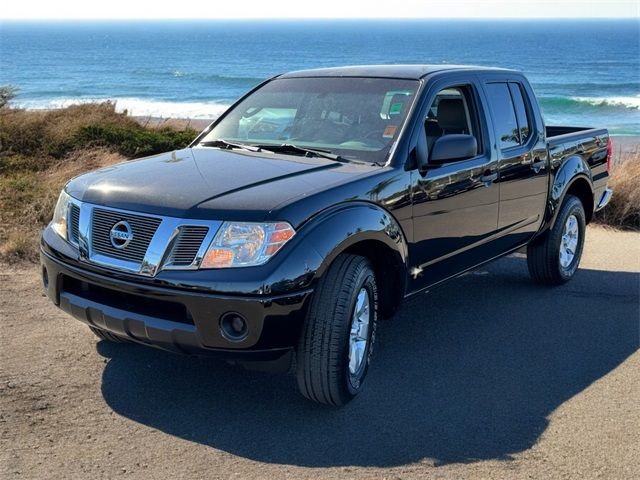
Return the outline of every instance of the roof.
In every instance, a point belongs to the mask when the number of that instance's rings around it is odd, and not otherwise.
[[[302,70],[285,73],[280,78],[323,77],[373,77],[392,78],[419,79],[436,72],[459,70],[502,71],[515,72],[512,70],[498,68],[463,65],[452,65],[444,64],[430,65],[408,64],[402,65],[367,65],[334,67],[314,69]]]

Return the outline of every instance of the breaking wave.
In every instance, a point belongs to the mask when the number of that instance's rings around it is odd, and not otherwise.
[[[215,102],[177,102],[136,98],[59,98],[43,100],[27,100],[20,102],[14,102],[16,107],[37,110],[47,110],[67,107],[71,105],[109,101],[115,103],[117,112],[126,112],[130,115],[145,117],[170,118],[213,119],[217,117],[227,109],[229,105]]]
[[[640,95],[634,96],[623,96],[601,97],[585,97],[581,96],[569,97],[542,97],[540,100],[542,105],[548,107],[597,107],[635,109],[640,111]]]

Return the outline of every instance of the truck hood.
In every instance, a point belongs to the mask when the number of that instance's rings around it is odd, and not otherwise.
[[[324,158],[311,158],[272,154],[268,152],[257,153],[238,150],[228,151],[215,148],[196,147],[171,152],[108,167],[76,177],[65,187],[70,195],[84,202],[135,211],[179,217],[196,218],[216,218],[216,214],[225,213],[229,219],[259,218],[261,213],[265,215],[277,205],[316,189],[326,181],[333,183],[338,178],[323,178],[322,174],[345,166],[341,164]],[[348,168],[338,177],[350,177],[357,173]]]

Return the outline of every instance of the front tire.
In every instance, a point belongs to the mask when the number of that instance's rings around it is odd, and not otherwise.
[[[368,370],[375,337],[378,315],[378,291],[374,272],[368,259],[358,255],[340,254],[317,284],[306,319],[304,323],[297,348],[297,382],[301,393],[310,400],[327,405],[341,406],[347,403],[360,392]]]
[[[560,285],[571,279],[577,270],[583,251],[586,228],[586,222],[584,208],[580,200],[572,195],[567,195],[561,207],[554,225],[544,238],[527,245],[527,261],[530,274],[536,282],[547,285]]]

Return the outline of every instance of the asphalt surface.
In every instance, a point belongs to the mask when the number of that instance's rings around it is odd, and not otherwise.
[[[53,308],[41,294],[36,266],[2,266],[0,278],[0,478],[244,478],[639,478],[640,470],[640,235],[590,227],[582,265],[575,278],[564,287],[546,288],[531,283],[522,255],[508,257],[406,302],[394,319],[381,325],[372,366],[363,393],[344,409],[332,409],[311,404],[297,393],[293,376],[251,372],[214,361],[173,355],[140,346],[99,343],[86,327]]]

